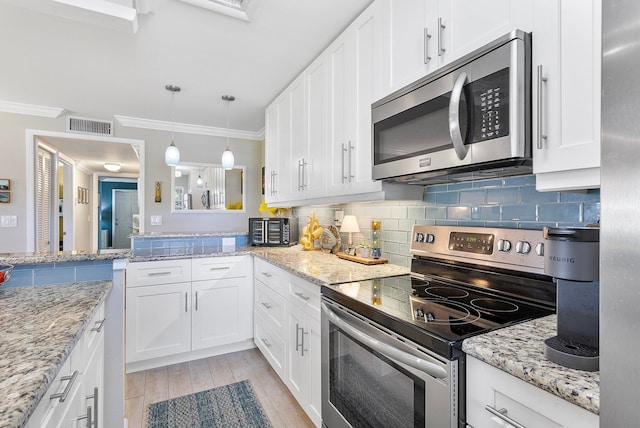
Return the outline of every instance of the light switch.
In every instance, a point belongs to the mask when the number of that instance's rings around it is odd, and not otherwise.
[[[162,225],[162,216],[160,215],[152,215],[151,218],[151,225],[153,226],[157,226]]]
[[[4,216],[0,216],[0,227],[5,228],[13,228],[17,227],[17,216],[15,215],[2,215]]]

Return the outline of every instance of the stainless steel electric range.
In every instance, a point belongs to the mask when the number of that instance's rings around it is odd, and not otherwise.
[[[556,293],[552,278],[544,274],[544,243],[542,231],[531,230],[415,225],[412,231],[410,250],[412,255],[411,274],[322,287],[322,364],[323,424],[330,428],[353,427],[465,427],[465,358],[460,346],[465,338],[554,313]]]

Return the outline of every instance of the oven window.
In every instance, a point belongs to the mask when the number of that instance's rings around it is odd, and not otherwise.
[[[332,404],[352,427],[418,427],[425,428],[425,382],[370,348],[364,346],[334,326],[332,326],[329,342],[329,399]]]

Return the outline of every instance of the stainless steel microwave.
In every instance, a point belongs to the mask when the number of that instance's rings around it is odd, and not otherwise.
[[[530,173],[532,161],[531,156],[531,34],[516,30],[404,88],[372,104],[373,178],[415,184],[424,184]]]
[[[297,243],[298,239],[298,225],[297,218],[287,217],[268,217],[264,218],[249,218],[249,244],[256,246],[288,246]]]

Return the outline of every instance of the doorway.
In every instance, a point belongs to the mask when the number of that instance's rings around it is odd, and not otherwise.
[[[103,168],[104,162],[118,156],[127,156],[127,160],[123,163],[123,171],[110,175],[134,180],[137,185],[137,196],[139,201],[144,201],[144,140],[136,140],[112,137],[26,129],[27,177],[33,177],[27,180],[27,193],[34,196],[27,198],[27,252],[42,251],[58,251],[62,247],[65,251],[78,250],[86,250],[95,251],[99,249],[99,236],[100,232],[98,178],[106,173]],[[38,142],[45,144],[54,155],[51,159],[42,159],[49,162],[49,168],[42,177],[38,176],[40,170]],[[49,190],[44,199],[38,197],[38,188],[43,185],[38,179],[46,179]],[[138,204],[139,215],[144,219],[144,204]],[[144,233],[144,221],[139,224],[139,233]],[[59,159],[63,159],[62,170],[59,170]],[[60,220],[60,204],[62,204],[62,224]],[[60,190],[57,182],[62,182],[63,186]],[[42,223],[49,228],[38,227]],[[87,231],[79,234],[79,228]],[[78,202],[82,193],[82,203]],[[135,170],[126,170],[126,166]]]

